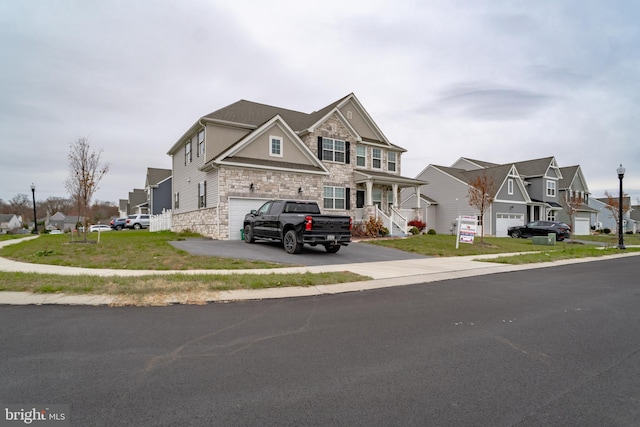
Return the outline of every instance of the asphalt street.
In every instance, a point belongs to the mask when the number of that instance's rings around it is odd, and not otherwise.
[[[352,242],[347,247],[342,247],[338,253],[332,254],[326,252],[323,246],[312,247],[305,244],[302,253],[293,255],[284,251],[282,244],[274,242],[260,241],[250,244],[240,241],[228,241],[205,239],[190,239],[188,240],[169,242],[175,247],[195,255],[218,256],[249,260],[258,260],[293,265],[316,266],[331,264],[341,264],[386,261],[426,258],[425,256],[375,245],[358,242]]]
[[[636,426],[640,424],[640,292],[636,257],[630,257],[353,293],[302,298],[195,306],[143,307],[0,306],[0,403],[70,404],[72,425],[245,426],[294,425],[433,426]]]

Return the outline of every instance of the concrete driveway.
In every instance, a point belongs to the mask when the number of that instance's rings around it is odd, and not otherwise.
[[[352,242],[347,247],[342,247],[338,253],[332,254],[326,252],[323,246],[312,247],[305,245],[302,253],[294,255],[285,252],[281,244],[277,243],[259,241],[253,244],[248,244],[243,241],[228,241],[201,239],[175,241],[170,243],[175,247],[195,255],[201,255],[273,262],[292,265],[313,266],[388,261],[416,259],[423,259],[427,257],[398,250],[359,242]]]

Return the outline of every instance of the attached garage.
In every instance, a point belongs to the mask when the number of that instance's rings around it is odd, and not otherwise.
[[[500,213],[496,215],[496,237],[508,237],[508,228],[514,226],[519,226],[524,225],[524,214],[514,214]]]
[[[259,198],[241,198],[229,197],[229,240],[241,240],[241,233],[240,231],[243,227],[244,216],[252,210],[260,208],[264,203],[271,199]]]
[[[575,229],[572,234],[577,236],[580,235],[589,235],[590,233],[590,222],[589,218],[582,218],[576,217],[574,221],[575,222],[574,227],[575,225]]]

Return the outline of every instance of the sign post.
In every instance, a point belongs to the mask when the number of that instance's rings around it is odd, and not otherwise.
[[[457,228],[456,249],[460,248],[459,247],[459,243],[466,243],[473,244],[476,233],[477,225],[477,218],[474,216],[459,216],[457,219]]]

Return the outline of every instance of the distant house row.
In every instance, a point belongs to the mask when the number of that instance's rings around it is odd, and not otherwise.
[[[144,189],[134,189],[119,204],[121,216],[136,213],[156,214],[171,208],[172,230],[179,231],[188,229],[216,239],[240,239],[245,214],[273,198],[316,200],[324,212],[351,215],[357,223],[372,217],[380,218],[392,234],[407,234],[409,220],[420,219],[439,233],[453,233],[455,218],[461,215],[477,215],[486,235],[505,236],[508,227],[539,219],[570,222],[565,207],[568,200],[580,200],[574,216],[574,234],[589,234],[591,228],[600,224],[605,228],[613,218],[599,200],[591,198],[585,177],[579,165],[561,168],[553,157],[499,164],[462,157],[451,166],[428,165],[416,178],[404,177],[401,172],[406,150],[388,139],[355,95],[352,93],[311,113],[307,113],[241,100],[198,118],[168,150],[172,164],[171,169],[148,168]],[[468,204],[468,187],[480,175],[490,176],[498,185],[493,202],[483,217]],[[627,215],[626,228],[636,231],[632,212]]]
[[[592,199],[585,177],[579,165],[560,167],[555,158],[551,157],[501,164],[461,157],[450,166],[429,165],[416,177],[429,183],[421,186],[418,192],[409,189],[404,191],[401,198],[403,208],[418,204],[425,207],[423,221],[439,233],[453,233],[455,229],[455,219],[462,215],[477,215],[485,235],[505,237],[509,227],[539,220],[564,222],[572,226],[574,235],[589,235],[592,229],[608,228],[616,232],[616,221],[611,211],[607,207],[606,199]],[[478,182],[479,176],[493,184],[492,202],[482,218],[477,209],[468,204],[468,187]],[[625,230],[636,232],[636,224],[631,210],[625,214]],[[568,213],[573,212],[572,219]]]

